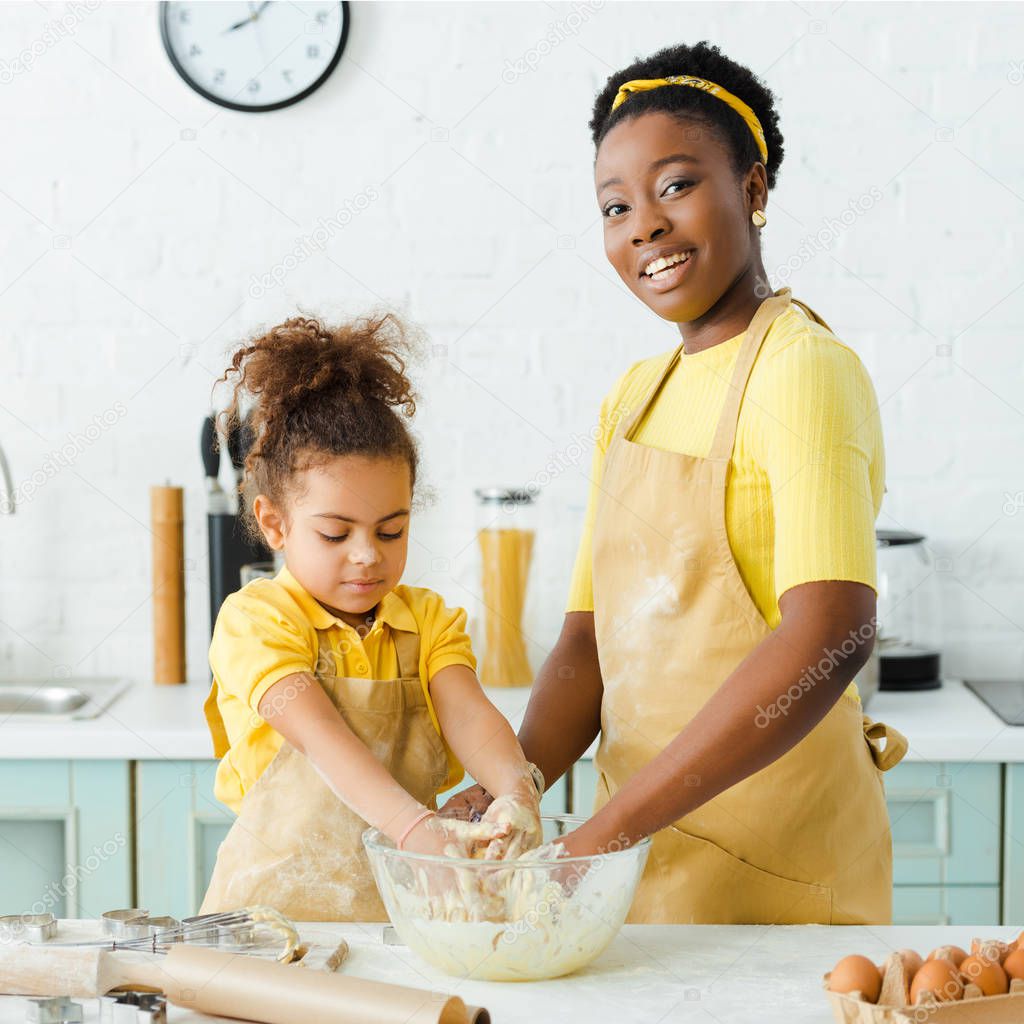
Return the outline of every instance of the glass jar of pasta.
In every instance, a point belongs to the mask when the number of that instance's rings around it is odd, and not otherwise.
[[[483,488],[475,491],[477,499],[477,540],[479,550],[483,629],[482,652],[478,651],[478,675],[484,686],[509,687],[532,685],[533,670],[528,652],[530,641],[526,624],[530,599],[530,574],[536,539],[536,510],[533,493],[523,489]]]

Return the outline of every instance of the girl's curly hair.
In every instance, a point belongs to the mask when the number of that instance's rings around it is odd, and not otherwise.
[[[668,86],[634,94],[612,113],[612,103],[621,85],[635,79],[654,79],[677,75],[694,75],[716,83],[748,104],[761,122],[768,151],[767,177],[769,190],[774,187],[784,156],[784,147],[774,95],[750,70],[722,54],[717,46],[701,41],[691,46],[683,44],[667,47],[647,58],[639,60],[612,75],[595,99],[589,126],[596,151],[608,131],[623,120],[654,111],[666,112],[685,123],[696,121],[708,127],[727,146],[736,175],[744,175],[761,157],[753,135],[740,115],[723,101],[696,88]]]
[[[225,432],[242,425],[241,408],[243,397],[249,395],[255,401],[246,421],[254,441],[245,458],[245,471],[241,488],[243,526],[252,539],[265,542],[252,508],[256,496],[263,493],[287,519],[288,499],[295,492],[295,474],[339,456],[352,455],[402,459],[409,465],[411,483],[415,485],[419,453],[406,421],[416,413],[416,395],[405,371],[408,359],[417,353],[412,330],[390,312],[331,327],[310,316],[294,316],[238,348],[217,384],[235,375],[230,405],[222,413]]]

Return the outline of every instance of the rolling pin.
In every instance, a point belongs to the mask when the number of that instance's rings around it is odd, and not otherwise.
[[[491,1024],[487,1010],[467,1007],[459,997],[314,970],[306,971],[259,957],[234,954],[184,943],[172,946],[167,954],[117,953],[81,947],[42,947],[19,944],[0,944],[0,995],[97,997],[115,988],[143,988],[165,992],[168,1002],[197,1011],[269,1024],[440,1024]]]

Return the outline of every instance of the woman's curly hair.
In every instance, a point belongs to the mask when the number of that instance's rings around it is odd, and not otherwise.
[[[353,455],[401,459],[409,465],[411,483],[415,485],[419,452],[406,422],[416,411],[416,396],[406,372],[407,361],[417,353],[413,331],[390,312],[331,327],[309,315],[292,317],[239,347],[217,384],[235,375],[230,404],[217,418],[223,422],[225,433],[242,425],[241,408],[246,395],[255,401],[245,421],[254,440],[247,454],[241,492],[243,525],[252,540],[265,541],[253,511],[255,496],[263,493],[287,519],[288,498],[295,492],[295,474],[339,456]]]
[[[753,135],[741,116],[723,101],[696,88],[668,86],[633,94],[612,113],[611,107],[620,85],[635,79],[654,79],[677,75],[693,75],[716,83],[748,104],[761,122],[768,151],[767,176],[769,189],[774,187],[784,157],[784,148],[773,94],[749,69],[724,56],[716,46],[701,41],[691,46],[682,44],[665,48],[613,74],[595,99],[589,126],[596,151],[608,131],[623,120],[654,111],[669,113],[683,122],[699,122],[715,133],[729,150],[734,170],[738,176],[745,174],[761,157]]]

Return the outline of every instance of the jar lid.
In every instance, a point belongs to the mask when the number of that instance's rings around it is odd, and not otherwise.
[[[474,493],[481,503],[505,504],[509,503],[526,505],[534,503],[535,495],[528,490],[524,489],[491,487],[475,489]]]
[[[925,536],[907,531],[883,529],[877,529],[876,534],[877,547],[891,547],[915,544],[925,541]]]

